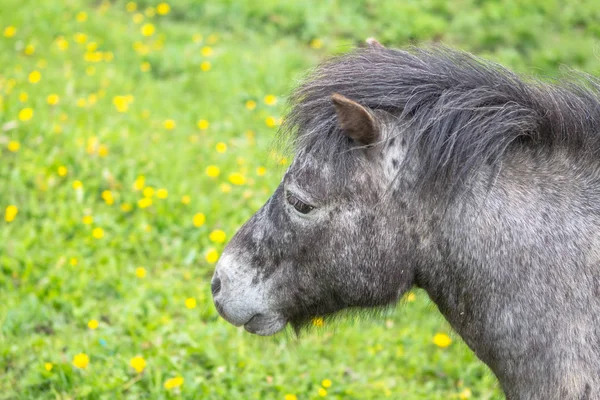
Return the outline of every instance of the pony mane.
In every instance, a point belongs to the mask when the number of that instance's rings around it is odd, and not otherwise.
[[[600,81],[596,78],[569,70],[570,77],[560,81],[543,82],[532,78],[522,78],[499,65],[447,47],[396,49],[367,47],[330,59],[316,68],[292,95],[289,100],[290,111],[281,129],[280,138],[292,140],[296,152],[317,151],[321,154],[338,154],[349,147],[347,138],[340,133],[330,95],[338,93],[372,109],[384,110],[396,116],[404,131],[409,151],[417,151],[419,159],[418,182],[424,186],[432,184],[454,187],[468,179],[468,174],[486,163],[495,167],[503,154],[513,145],[541,146],[550,149],[558,147],[574,152],[578,158],[589,156],[598,164],[600,153]]]

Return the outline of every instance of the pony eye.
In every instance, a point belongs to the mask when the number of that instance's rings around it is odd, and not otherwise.
[[[293,206],[297,211],[303,214],[307,214],[312,211],[315,207],[305,203],[302,201],[292,193],[288,191],[286,195],[286,198],[289,204]]]

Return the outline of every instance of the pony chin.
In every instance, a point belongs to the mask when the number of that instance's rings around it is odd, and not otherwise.
[[[270,336],[275,334],[283,330],[287,324],[288,321],[280,315],[276,314],[269,315],[263,314],[255,314],[249,321],[244,324],[244,329],[249,332],[261,336]]]

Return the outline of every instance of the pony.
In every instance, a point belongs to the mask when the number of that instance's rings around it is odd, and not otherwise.
[[[371,40],[370,45],[330,59],[318,66],[290,97],[291,108],[281,128],[281,137],[293,143],[295,158],[271,198],[239,230],[225,248],[211,281],[215,307],[225,320],[258,335],[273,335],[289,324],[299,329],[314,317],[332,315],[343,309],[363,309],[394,305],[411,286],[423,288],[449,323],[481,360],[493,371],[508,399],[600,399],[600,81],[575,71],[560,80],[544,81],[520,76],[496,64],[447,47],[388,49]]]

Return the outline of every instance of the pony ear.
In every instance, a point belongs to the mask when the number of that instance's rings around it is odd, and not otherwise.
[[[338,122],[346,135],[358,143],[365,145],[370,145],[376,142],[379,138],[379,133],[378,126],[370,110],[356,102],[353,101],[338,93],[334,93],[331,98],[336,111]]]

